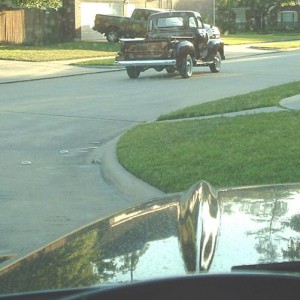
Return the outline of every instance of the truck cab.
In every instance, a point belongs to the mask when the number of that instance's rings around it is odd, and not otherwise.
[[[175,13],[158,13],[154,14],[152,18],[149,19],[148,27],[147,38],[152,39],[160,39],[171,38],[184,39],[191,42],[194,46],[196,53],[195,53],[198,58],[207,56],[207,46],[209,38],[207,31],[205,28],[200,14],[196,12],[188,11],[180,11]]]

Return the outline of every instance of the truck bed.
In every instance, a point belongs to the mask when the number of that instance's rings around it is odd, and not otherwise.
[[[145,59],[143,60],[152,59],[150,60],[156,59],[160,59],[169,58],[169,41],[166,39],[151,40],[145,39],[121,39],[121,51],[123,55],[122,57],[119,57],[119,60],[132,60]]]

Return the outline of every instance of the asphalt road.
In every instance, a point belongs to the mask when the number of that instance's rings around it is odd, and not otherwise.
[[[16,258],[92,221],[134,204],[136,200],[131,200],[121,195],[103,179],[101,168],[102,146],[131,127],[141,123],[154,120],[161,114],[191,105],[218,99],[300,79],[299,67],[300,51],[291,51],[226,60],[223,64],[222,72],[218,74],[211,73],[208,68],[200,68],[195,70],[192,78],[185,80],[180,77],[152,71],[143,72],[138,80],[129,80],[125,71],[93,74],[5,84],[0,85],[0,163],[1,167],[0,180],[0,255],[12,255]]]

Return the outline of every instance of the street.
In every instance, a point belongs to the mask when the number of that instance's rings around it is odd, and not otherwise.
[[[219,74],[210,73],[209,68],[194,68],[194,75],[186,81],[179,76],[169,75],[164,71],[160,73],[152,70],[143,72],[138,80],[129,80],[125,71],[89,74],[77,76],[4,84],[0,84],[0,149],[1,153],[0,160],[1,169],[0,178],[0,256],[9,255],[18,257],[46,244],[69,232],[114,212],[133,205],[134,201],[122,196],[109,184],[103,178],[101,171],[101,147],[109,141],[123,133],[131,127],[144,122],[154,121],[159,115],[188,106],[248,92],[293,81],[300,80],[299,66],[300,50],[288,52],[281,52],[223,61],[222,70]]]

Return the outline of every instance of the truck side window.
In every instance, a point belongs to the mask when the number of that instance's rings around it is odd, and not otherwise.
[[[189,27],[192,28],[197,28],[197,23],[195,18],[194,17],[190,17],[189,20]]]
[[[148,30],[151,31],[153,30],[153,20],[151,19],[149,23],[149,25]]]

